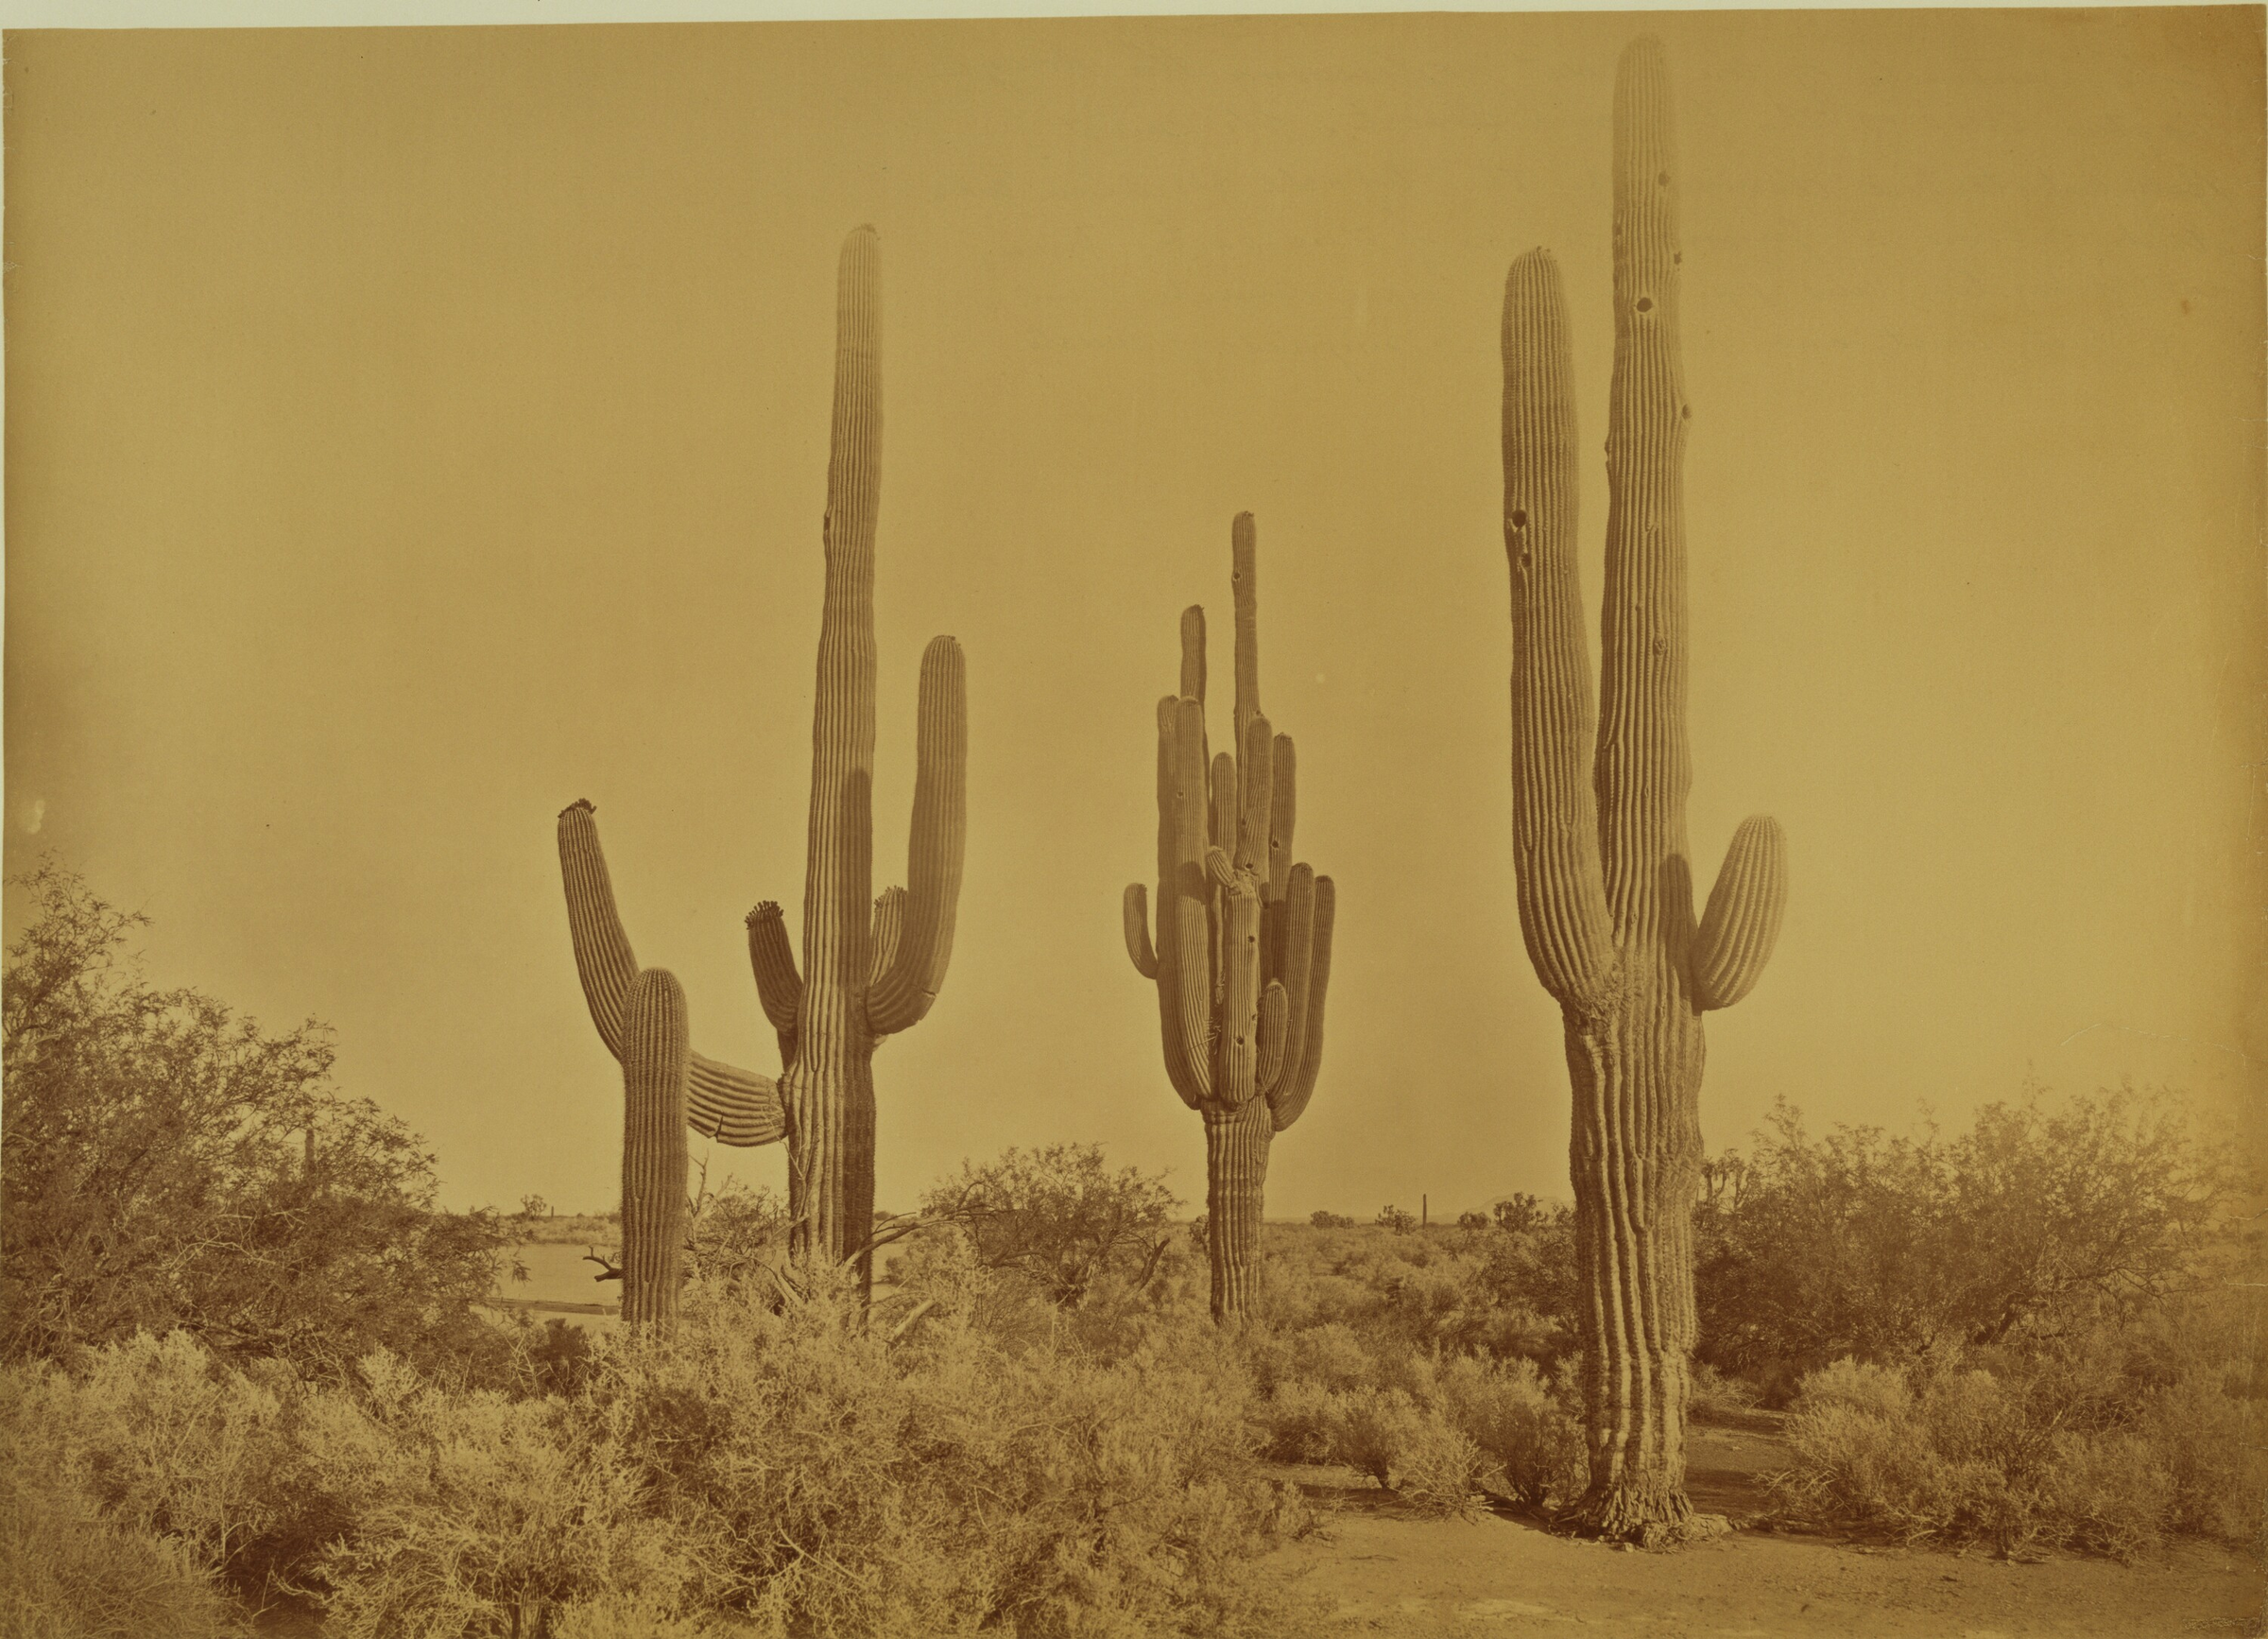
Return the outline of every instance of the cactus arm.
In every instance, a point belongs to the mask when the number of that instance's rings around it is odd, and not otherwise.
[[[1273,1130],[1280,1132],[1296,1123],[1312,1097],[1321,1065],[1325,1003],[1329,980],[1333,923],[1335,918],[1335,888],[1332,878],[1325,876],[1314,878],[1312,949],[1297,1073],[1281,1078],[1278,1094],[1270,1098]]]
[[[1514,648],[1512,678],[1514,835],[1518,910],[1528,956],[1545,990],[1564,1004],[1580,1005],[1600,991],[1614,964],[1613,928],[1605,889],[1596,797],[1589,775],[1595,714],[1575,553],[1578,486],[1575,417],[1568,330],[1558,271],[1551,253],[1538,249],[1516,259],[1507,277],[1503,322],[1504,529],[1511,581]]]
[[[1158,958],[1151,940],[1146,891],[1143,884],[1138,882],[1127,885],[1122,899],[1122,917],[1127,951],[1137,970],[1144,978],[1156,979],[1159,974]]]
[[[1255,1078],[1256,1088],[1263,1093],[1276,1085],[1280,1076],[1288,1025],[1289,1006],[1285,987],[1280,980],[1270,979],[1262,993],[1258,1020],[1259,1055]]]
[[[559,844],[573,940],[586,995],[602,1041],[619,1061],[625,1053],[626,1011],[639,971],[616,908],[590,803],[583,800],[559,815]],[[770,1078],[702,1057],[690,1050],[688,1118],[704,1132],[722,1126],[721,1141],[745,1147],[771,1143],[782,1135],[783,1124],[776,1083]]]
[[[1175,906],[1171,944],[1174,976],[1167,1052],[1170,1072],[1177,1061],[1182,1070],[1175,1084],[1200,1101],[1211,1093],[1211,1044],[1212,997],[1211,921],[1204,867],[1207,839],[1207,802],[1203,707],[1194,698],[1183,698],[1176,703],[1174,729],[1175,774],[1172,795],[1176,817],[1175,868],[1172,879]],[[1167,953],[1160,951],[1161,969]]]
[[[1315,880],[1311,868],[1303,863],[1292,867],[1284,899],[1267,909],[1275,923],[1280,967],[1279,977],[1286,997],[1285,1042],[1274,1073],[1264,1076],[1260,1089],[1273,1100],[1288,1090],[1300,1072],[1306,1046],[1306,1016],[1312,994]]]
[[[1780,825],[1769,816],[1753,816],[1743,822],[1727,853],[1692,947],[1692,988],[1697,1006],[1705,1010],[1730,1007],[1746,996],[1758,981],[1772,954],[1780,926],[1786,897],[1786,841]]]
[[[1237,846],[1237,832],[1239,820],[1238,791],[1240,772],[1234,756],[1226,750],[1212,757],[1211,768],[1210,841],[1211,846],[1230,855],[1232,862]]]
[[[1280,903],[1287,893],[1289,873],[1293,867],[1293,842],[1296,819],[1296,753],[1291,735],[1278,733],[1274,738],[1271,758],[1271,806],[1267,850],[1267,868],[1270,882],[1268,899]]]
[[[1232,522],[1232,576],[1235,670],[1234,725],[1237,745],[1243,747],[1249,723],[1263,714],[1258,689],[1256,524],[1250,511],[1238,514]]]
[[[586,800],[579,800],[558,815],[558,838],[573,947],[582,989],[596,1030],[611,1056],[621,1059],[625,1007],[639,969],[618,911],[593,819],[594,807]]]
[[[1195,699],[1202,706],[1206,698],[1207,666],[1205,616],[1202,605],[1192,605],[1183,611],[1179,629],[1181,647],[1179,698]]]
[[[1273,733],[1264,716],[1255,716],[1243,729],[1239,768],[1239,797],[1241,811],[1235,846],[1235,861],[1239,869],[1256,875],[1258,893],[1263,901],[1268,897],[1270,871],[1270,836],[1273,819]]]
[[[802,927],[804,992],[799,1021],[803,1033],[832,1042],[850,1041],[863,1022],[850,1011],[861,1005],[868,977],[875,658],[873,630],[874,543],[879,503],[881,429],[879,246],[871,227],[861,227],[847,236],[838,263],[837,332],[826,509],[823,521],[824,587],[816,684],[813,765]]]
[[[942,988],[951,958],[965,854],[966,820],[966,680],[962,650],[952,637],[934,638],[924,655],[918,710],[918,758],[902,931],[892,962],[876,961],[876,971],[885,975],[867,998],[869,1027],[880,1036],[903,1030],[925,1016]]]
[[[775,1079],[692,1053],[688,1079],[688,1124],[717,1141],[737,1147],[760,1147],[780,1141],[785,1134],[785,1113]]]
[[[885,889],[874,902],[870,937],[873,978],[877,984],[889,970],[896,958],[904,928],[907,889],[893,886]]]
[[[1664,53],[1650,38],[1626,48],[1618,66],[1613,119],[1613,306],[1615,332],[1607,445],[1609,502],[1604,597],[1601,708],[1594,778],[1598,792],[1605,886],[1617,934],[1625,941],[1660,938],[1691,920],[1690,897],[1662,893],[1670,861],[1685,856],[1684,807],[1692,775],[1685,719],[1687,664],[1686,567],[1681,474],[1688,423],[1678,346],[1679,290],[1678,189]]]
[[[1215,1101],[1231,1108],[1243,1105],[1255,1092],[1259,1058],[1260,959],[1259,953],[1261,904],[1252,877],[1241,872],[1223,893],[1222,999],[1216,1046],[1219,1061],[1214,1081]]]
[[[746,919],[751,967],[765,1015],[777,1031],[794,1032],[803,987],[784,927],[783,911],[776,902],[765,901],[753,907]]]
[[[1205,914],[1201,899],[1192,910],[1187,904],[1181,846],[1183,799],[1178,737],[1180,697],[1167,696],[1158,701],[1158,799],[1160,817],[1158,846],[1157,940],[1154,951],[1163,1058],[1169,1080],[1185,1104],[1194,1109],[1202,1102],[1205,1082],[1184,1052],[1180,1005],[1181,918],[1194,913],[1202,923]]]

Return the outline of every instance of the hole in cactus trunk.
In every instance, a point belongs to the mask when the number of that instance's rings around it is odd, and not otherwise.
[[[1511,523],[1516,527],[1525,527],[1527,520],[1527,515],[1524,509],[1516,509],[1511,515]]]
[[[1653,304],[1651,298],[1641,297],[1635,303],[1638,312],[1646,312],[1652,310]]]

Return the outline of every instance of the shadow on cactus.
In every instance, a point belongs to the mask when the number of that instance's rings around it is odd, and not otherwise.
[[[1740,826],[1698,926],[1693,915],[1684,807],[1691,776],[1685,719],[1687,645],[1681,462],[1690,422],[1678,350],[1677,180],[1666,69],[1659,43],[1643,38],[1625,49],[1618,69],[1613,117],[1613,358],[1607,446],[1609,493],[1600,703],[1594,708],[1576,568],[1577,439],[1567,325],[1556,264],[1546,250],[1522,254],[1508,272],[1503,318],[1504,532],[1512,589],[1515,856],[1521,931],[1537,975],[1561,1007],[1574,1095],[1572,1158],[1579,1277],[1584,1290],[1584,1389],[1590,1480],[1576,1524],[1597,1535],[1670,1542],[1697,1528],[1684,1488],[1684,1426],[1694,1331],[1691,1216],[1702,1157],[1697,1101],[1704,1062],[1703,1012],[1736,1003],[1755,985],[1777,940],[1785,894],[1785,841],[1775,820],[1754,816]]]
[[[1320,1063],[1334,905],[1334,884],[1292,860],[1297,768],[1292,739],[1274,733],[1258,701],[1256,528],[1249,513],[1237,516],[1232,531],[1235,636],[1234,752],[1210,753],[1205,722],[1206,660],[1204,610],[1194,605],[1182,613],[1180,691],[1159,701],[1157,929],[1153,943],[1145,888],[1136,882],[1124,894],[1125,933],[1135,967],[1157,983],[1167,1075],[1182,1100],[1204,1116],[1208,1161],[1208,1233],[1213,1317],[1225,1322],[1245,1317],[1255,1299],[1265,1176],[1273,1136],[1295,1123],[1312,1096]]]
[[[881,435],[879,250],[874,230],[864,226],[848,236],[839,260],[836,365],[824,539],[825,582],[818,657],[800,973],[777,903],[761,903],[745,921],[760,1003],[780,1039],[783,1073],[778,1079],[719,1063],[691,1050],[682,992],[665,972],[640,969],[618,914],[588,801],[559,815],[558,842],[574,947],[584,992],[601,1039],[623,1065],[626,1093],[624,1257],[626,1318],[666,1326],[677,1310],[678,1251],[685,1238],[685,1125],[730,1146],[788,1142],[791,1239],[796,1254],[817,1263],[853,1263],[862,1292],[871,1281],[875,1113],[870,1057],[880,1041],[920,1021],[936,999],[949,965],[964,853],[966,716],[963,656],[953,637],[933,639],[922,660],[918,708],[918,763],[906,885],[873,897],[871,802],[875,730],[874,552]]]

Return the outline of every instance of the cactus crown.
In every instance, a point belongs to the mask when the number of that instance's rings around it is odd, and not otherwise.
[[[1210,752],[1205,722],[1206,626],[1202,607],[1193,606],[1182,615],[1180,689],[1158,706],[1159,885],[1155,943],[1143,884],[1129,885],[1124,902],[1125,938],[1136,969],[1158,984],[1167,1076],[1187,1105],[1210,1113],[1234,1112],[1255,1097],[1265,1098],[1277,1131],[1295,1122],[1311,1097],[1318,1071],[1335,899],[1333,883],[1293,860],[1297,761],[1291,736],[1275,733],[1259,702],[1258,678],[1256,529],[1247,512],[1231,527],[1235,644],[1234,751]]]

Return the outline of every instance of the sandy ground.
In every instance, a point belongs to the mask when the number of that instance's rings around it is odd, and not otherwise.
[[[1894,1635],[1903,1639],[2017,1639],[2021,1636],[2259,1635],[2268,1582],[2259,1562],[2230,1552],[2191,1547],[2133,1566],[2065,1557],[2027,1562],[1843,1543],[1744,1527],[1727,1537],[1669,1554],[1643,1553],[1555,1536],[1527,1520],[1492,1514],[1473,1523],[1417,1519],[1349,1470],[1280,1470],[1300,1484],[1325,1523],[1319,1535],[1282,1552],[1280,1569],[1332,1602],[1342,1632],[1402,1639],[1499,1639],[1580,1630],[1675,1639],[1685,1636]],[[1699,1509],[1744,1521],[1763,1510],[1766,1495],[1757,1476],[1778,1458],[1778,1441],[1746,1429],[1694,1428],[1689,1457],[1689,1490]]]

